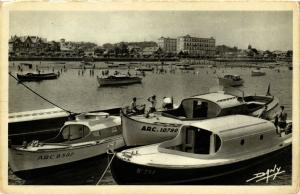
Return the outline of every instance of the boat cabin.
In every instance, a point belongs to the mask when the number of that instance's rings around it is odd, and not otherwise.
[[[58,143],[71,144],[81,142],[91,141],[96,140],[103,139],[111,137],[115,135],[119,135],[122,133],[121,128],[121,121],[120,117],[115,116],[97,115],[97,113],[91,113],[93,114],[83,116],[84,118],[81,116],[77,117],[77,119],[73,121],[69,121],[65,123],[56,137],[43,141],[46,143]]]
[[[276,128],[272,122],[255,117],[240,115],[229,115],[231,116],[220,117],[197,122],[190,125],[182,126],[178,135],[174,139],[161,143],[158,148],[160,152],[180,155],[198,158],[202,158],[218,156],[229,157],[233,155],[241,155],[244,153],[255,153],[264,149],[269,149],[273,146],[278,146],[280,141],[279,137],[276,133]]]
[[[183,100],[178,108],[167,110],[162,111],[162,115],[168,117],[174,118],[182,120],[200,120],[218,117],[221,116],[236,114],[248,114],[261,108],[273,100],[273,98],[269,96],[263,97],[265,96],[248,96],[243,98],[221,92],[217,92],[213,93],[210,93],[197,96],[190,97]]]

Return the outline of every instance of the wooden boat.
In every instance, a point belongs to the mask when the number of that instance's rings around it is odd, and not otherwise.
[[[121,110],[122,127],[124,139],[127,146],[132,146],[145,145],[162,142],[176,136],[181,125],[188,124],[198,121],[227,115],[240,114],[254,116],[258,116],[263,110],[265,105],[267,108],[266,117],[272,117],[278,110],[279,101],[277,97],[267,95],[243,96],[242,97],[235,94],[231,94],[227,91],[220,91],[193,96],[183,99],[178,107],[170,110],[164,110],[155,112],[148,115],[133,115],[127,114],[125,109]]]
[[[109,68],[116,68],[120,66],[118,64],[110,63],[108,65]]]
[[[106,113],[88,113],[86,114],[82,114],[77,116],[76,120],[68,121],[65,123],[56,137],[40,142],[37,140],[27,144],[14,146],[15,145],[10,146],[9,151],[9,165],[14,173],[19,177],[25,179],[33,179],[44,176],[47,176],[49,172],[55,172],[56,169],[62,169],[66,165],[90,158],[105,154],[109,145],[113,145],[114,148],[119,148],[125,145],[123,139],[121,132],[121,121],[119,116],[110,116]]]
[[[227,116],[204,120],[191,124],[182,126],[179,133],[174,139],[157,144],[133,148],[117,153],[111,165],[111,170],[114,180],[119,184],[178,184],[188,182],[201,181],[227,175],[231,173],[239,172],[248,168],[268,161],[277,156],[283,152],[291,151],[292,137],[291,131],[292,127],[290,122],[285,132],[280,135],[276,133],[276,129],[273,122],[255,117],[240,115],[230,115]]]
[[[219,84],[225,86],[239,86],[243,85],[244,81],[239,75],[231,75],[227,74],[229,75],[224,75],[224,77],[218,77]]]
[[[263,76],[267,74],[263,71],[259,70],[252,70],[251,72],[251,76]]]
[[[143,78],[138,77],[123,75],[110,75],[112,76],[104,77],[98,77],[97,75],[97,79],[100,86],[104,86],[119,85],[125,85],[132,84],[141,83],[142,79]]]
[[[17,77],[19,81],[39,81],[46,80],[57,79],[58,77],[58,75],[54,73],[39,73],[41,74],[33,73],[26,73],[28,74],[20,75],[22,74],[17,74]]]
[[[139,67],[141,68],[137,68],[134,70],[139,71],[154,71],[154,68],[152,67]]]

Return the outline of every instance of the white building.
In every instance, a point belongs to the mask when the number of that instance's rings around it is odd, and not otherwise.
[[[173,38],[168,38],[162,37],[160,38],[159,38],[157,43],[158,45],[164,52],[169,53],[176,53],[177,51],[177,39]]]
[[[185,35],[187,36],[182,36],[177,38],[177,53],[182,52],[187,53],[191,56],[196,56],[206,58],[211,58],[215,56],[216,50],[215,46],[216,42],[214,38],[213,37],[209,38],[204,38],[192,37],[189,35]]]

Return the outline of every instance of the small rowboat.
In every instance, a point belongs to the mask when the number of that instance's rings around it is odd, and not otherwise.
[[[24,75],[18,74],[17,73],[17,77],[19,81],[38,81],[47,80],[56,79],[58,78],[58,74],[52,73],[39,73],[41,74],[33,73],[28,73]]]

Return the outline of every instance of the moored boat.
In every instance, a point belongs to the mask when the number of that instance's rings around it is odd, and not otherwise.
[[[139,67],[141,68],[137,68],[134,70],[139,71],[154,71],[154,68],[152,67]]]
[[[123,75],[109,75],[111,76],[103,77],[98,77],[97,75],[97,79],[100,86],[104,86],[119,85],[127,85],[132,84],[141,83],[142,79],[143,78],[138,77]]]
[[[263,71],[259,70],[252,70],[251,72],[251,76],[263,76],[267,74]]]
[[[48,176],[46,172],[55,172],[55,169],[62,169],[66,165],[102,155],[106,153],[108,146],[112,146],[112,149],[116,149],[125,145],[121,133],[121,121],[119,116],[110,116],[106,113],[88,113],[86,114],[82,114],[77,116],[76,120],[67,121],[61,129],[56,137],[40,142],[37,140],[30,143],[25,143],[22,145],[12,145],[9,149],[9,165],[14,173],[18,176],[24,179],[33,179],[44,176]]]
[[[225,86],[239,86],[243,85],[244,81],[239,75],[233,75],[227,74],[229,75],[224,75],[224,77],[218,77],[219,84]]]
[[[193,96],[183,99],[178,107],[173,109],[158,111],[145,116],[146,115],[132,115],[128,114],[123,110],[121,111],[122,127],[124,139],[127,146],[149,145],[148,144],[158,143],[176,136],[181,125],[188,124],[198,121],[227,115],[240,114],[254,116],[258,116],[263,111],[265,106],[267,106],[265,117],[271,117],[276,113],[279,103],[278,98],[266,95],[244,96],[240,96],[223,91],[220,91]]]
[[[19,81],[38,81],[47,80],[56,79],[58,78],[58,74],[52,73],[29,73],[25,74],[17,74],[17,77]]]
[[[223,176],[242,171],[248,168],[270,160],[279,154],[283,152],[291,151],[292,137],[292,126],[290,122],[284,133],[277,134],[275,126],[273,122],[255,117],[243,115],[230,115],[226,116],[199,121],[195,123],[182,126],[177,136],[171,140],[156,144],[123,150],[122,152],[117,153],[111,165],[111,170],[114,180],[119,184],[179,184],[189,182],[201,181]]]

